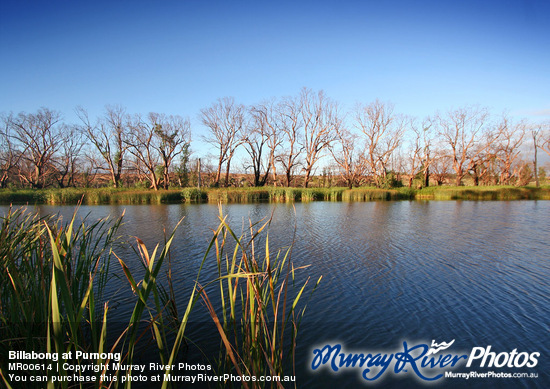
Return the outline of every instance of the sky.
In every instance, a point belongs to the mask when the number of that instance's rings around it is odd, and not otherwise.
[[[537,0],[469,1],[247,1],[237,0],[215,1],[59,1],[1,0],[0,5],[0,112],[36,112],[41,106],[60,111],[67,122],[76,122],[75,107],[82,106],[94,117],[101,115],[106,105],[123,105],[129,113],[155,112],[180,115],[191,118],[195,140],[206,131],[197,118],[201,109],[209,106],[219,98],[230,96],[244,104],[254,104],[273,97],[297,95],[302,87],[322,90],[349,111],[357,102],[368,103],[376,99],[395,104],[395,111],[421,118],[435,113],[474,104],[489,108],[494,115],[507,111],[511,116],[537,122],[550,120],[550,2]]]

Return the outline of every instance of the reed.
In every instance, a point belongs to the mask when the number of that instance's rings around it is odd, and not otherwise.
[[[45,203],[44,195],[43,191],[28,189],[0,189],[0,204],[26,204]]]
[[[340,187],[326,188],[249,187],[239,188],[190,188],[163,190],[108,188],[72,188],[39,190],[23,189],[18,190],[6,189],[0,190],[0,204],[36,204],[43,203],[55,205],[60,204],[76,204],[80,202],[90,205],[101,204],[128,204],[199,203],[204,202],[219,203],[296,202],[321,201],[373,201],[422,199],[441,200],[499,200],[550,199],[550,187],[547,185],[542,187],[484,186],[475,187],[473,186],[457,187],[442,186],[419,189],[408,188],[382,189],[371,187],[364,187],[349,189]]]
[[[7,189],[0,190],[0,204],[76,204],[80,202],[87,205],[104,204],[158,204],[199,203],[203,202],[220,203],[294,202],[321,201],[372,201],[425,199],[432,200],[550,200],[550,186],[546,185],[539,188],[534,187],[494,186],[467,186],[461,187],[447,186],[431,187],[420,189],[407,188],[381,189],[370,187],[363,187],[351,189],[343,188],[303,188],[269,187],[256,188],[252,187],[240,188],[190,188],[163,190],[108,188],[81,188],[47,189],[42,190],[22,189],[17,190]]]
[[[252,375],[280,375],[289,364],[288,357],[294,354],[296,332],[304,308],[298,309],[298,303],[308,282],[297,288],[292,285],[295,270],[290,261],[290,250],[272,254],[266,237],[263,259],[255,250],[254,243],[268,223],[256,230],[250,225],[250,238],[237,237],[223,216],[204,254],[193,285],[183,299],[183,317],[179,316],[169,272],[166,286],[158,282],[161,269],[165,269],[176,229],[166,239],[162,250],[158,244],[151,252],[137,237],[135,251],[141,260],[142,269],[140,278],[113,250],[122,218],[112,221],[104,219],[89,224],[85,219],[77,226],[75,212],[68,224],[53,216],[40,217],[23,209],[10,210],[2,219],[0,234],[0,357],[0,376],[6,387],[11,388],[7,375],[7,355],[10,350],[16,350],[64,353],[83,351],[92,353],[121,352],[121,363],[133,364],[139,345],[151,342],[161,364],[168,366],[174,364],[185,342],[185,333],[191,312],[201,296],[220,331],[221,345],[219,367],[225,371],[235,371]],[[103,290],[110,277],[122,274],[135,297],[131,314],[124,328],[110,326],[108,301],[104,301]],[[98,380],[95,387],[131,387],[121,382],[122,374],[128,380],[132,371],[108,371],[118,380],[106,382],[100,380],[105,371],[96,373]],[[204,263],[211,258],[214,249],[219,272],[199,284]],[[85,361],[60,359],[58,363],[58,373],[47,371],[48,377],[70,374],[62,368],[64,363],[81,364]],[[218,283],[221,289],[221,300],[211,300],[206,292],[209,287]],[[50,381],[46,386],[64,388],[85,386],[65,381],[55,385]],[[215,314],[217,306],[222,306],[223,328]],[[225,249],[233,243],[234,249],[232,257],[225,257]],[[110,264],[112,255],[118,259],[120,267]],[[43,387],[43,382],[34,385],[28,380],[26,387]],[[173,382],[163,381],[162,388],[172,387]],[[110,363],[98,358],[95,364]]]
[[[244,233],[237,236],[228,224],[220,209],[220,228],[215,231],[213,240],[218,268],[219,303],[212,301],[206,289],[202,289],[201,295],[220,334],[222,352],[219,359],[219,372],[253,376],[293,374],[295,363],[294,359],[297,331],[305,310],[305,305],[302,300],[309,278],[302,285],[295,283],[295,272],[305,267],[294,267],[291,258],[291,249],[271,251],[268,234],[265,239],[265,247],[257,251],[255,242],[262,231],[269,227],[270,220],[262,224],[250,224],[248,234]],[[249,383],[243,382],[243,387],[281,387],[281,383],[267,383],[259,381]],[[310,293],[314,291],[322,278],[318,278]]]
[[[102,309],[98,302],[102,300],[104,286],[108,280],[110,249],[122,219],[111,222],[105,219],[89,224],[83,223],[75,227],[75,215],[67,225],[63,225],[60,219],[52,216],[40,217],[23,209],[10,210],[2,219],[0,234],[0,327],[2,335],[0,353],[5,356],[9,350],[44,350],[62,352],[74,350],[98,349],[104,340],[101,319]],[[6,371],[4,361],[0,369]],[[66,382],[62,387],[68,387]]]
[[[342,201],[357,201],[361,202],[366,201],[378,201],[410,199],[410,194],[406,192],[402,192],[397,190],[393,190],[373,188],[355,188],[357,189],[346,190],[342,195]]]
[[[138,297],[126,328],[122,329],[114,342],[107,343],[109,302],[103,302],[103,290],[113,272],[109,267],[112,249],[122,217],[113,222],[103,219],[88,225],[85,220],[79,226],[75,225],[76,210],[71,221],[64,225],[60,219],[50,216],[41,218],[22,209],[9,212],[2,220],[0,248],[1,259],[0,284],[1,291],[0,298],[1,355],[5,356],[10,350],[39,351],[55,352],[59,355],[79,351],[94,352],[117,351],[123,354],[122,360],[129,364],[133,362],[136,346],[140,340],[152,328],[157,346],[160,361],[164,364],[172,364],[182,343],[185,326],[192,306],[197,300],[196,288],[191,291],[188,305],[182,320],[176,326],[177,335],[170,349],[167,345],[168,333],[173,326],[168,325],[164,320],[166,294],[162,292],[156,281],[173,239],[173,233],[168,239],[162,251],[157,256],[157,247],[150,255],[140,239],[137,245],[146,272],[141,280],[136,280],[123,260],[119,258],[120,265],[131,287]],[[67,375],[62,363],[80,364],[85,361],[60,359],[58,363],[59,376]],[[7,358],[2,357],[1,373],[4,384],[10,387],[5,375]],[[68,388],[69,382],[55,383],[48,381],[48,388],[57,387]],[[104,384],[98,375],[97,387],[107,384],[118,388],[120,380]],[[58,374],[48,370],[48,378]],[[97,365],[110,361],[96,360]],[[149,319],[144,322],[143,317],[146,312]],[[33,387],[42,387],[44,383],[38,383]],[[33,386],[28,380],[26,386]]]
[[[203,202],[207,200],[208,198],[207,191],[198,188],[194,188],[188,187],[190,188],[184,188],[181,193],[182,199],[185,202]]]
[[[550,199],[550,187],[546,186],[537,188],[538,187],[491,186],[471,187],[430,187],[417,191],[415,197],[419,199],[450,200],[474,200],[479,201],[485,200],[489,201],[494,200],[545,200]]]

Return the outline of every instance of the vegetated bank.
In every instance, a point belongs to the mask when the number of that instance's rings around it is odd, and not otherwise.
[[[321,188],[266,187],[222,188],[191,188],[160,190],[133,189],[121,188],[93,188],[35,189],[0,189],[0,204],[44,204],[57,205],[82,203],[87,205],[106,204],[138,204],[215,203],[291,202],[320,201],[375,201],[398,200],[550,200],[550,186],[546,185],[538,188],[533,186],[516,187],[512,186],[436,186],[419,189],[407,188],[382,189],[371,187],[364,187],[349,189],[341,187]]]

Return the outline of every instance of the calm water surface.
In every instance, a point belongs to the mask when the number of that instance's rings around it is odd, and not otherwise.
[[[539,379],[440,379],[436,387],[479,388],[550,388],[549,364],[550,346],[550,201],[476,202],[402,202],[341,203],[321,202],[289,204],[224,205],[223,211],[229,215],[233,228],[239,231],[251,220],[256,221],[274,213],[270,231],[270,247],[286,247],[294,241],[292,257],[296,265],[312,265],[300,273],[299,280],[323,278],[320,286],[311,298],[299,332],[297,356],[297,386],[306,388],[363,387],[426,387],[409,373],[396,376],[388,371],[381,380],[371,384],[361,378],[361,368],[331,373],[325,368],[313,372],[309,369],[314,348],[339,342],[346,350],[358,352],[382,352],[403,351],[403,339],[411,345],[455,340],[450,353],[469,353],[473,347],[492,345],[492,352],[540,352],[539,364],[533,369],[488,369],[498,372],[536,372]],[[181,218],[185,217],[176,234],[172,256],[176,293],[184,303],[196,270],[218,220],[218,206],[202,205],[101,206],[80,207],[79,215],[89,214],[90,218],[119,215],[125,210],[125,223],[120,232],[125,236],[139,236],[150,248],[164,239],[163,227],[169,232]],[[113,317],[128,318],[128,302],[134,299],[124,282],[114,279],[108,293],[115,307]],[[197,311],[193,320],[205,324],[190,328],[189,336],[199,342],[216,335],[208,317]],[[40,206],[40,213],[62,213],[69,218],[75,208]],[[131,251],[119,248],[120,255],[137,268],[135,256]],[[215,265],[209,262],[205,274],[215,275]],[[465,368],[463,363],[457,371],[488,371],[480,368]]]

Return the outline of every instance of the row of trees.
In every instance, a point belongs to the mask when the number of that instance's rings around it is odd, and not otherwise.
[[[248,155],[246,168],[251,169],[254,175],[254,185],[260,186],[266,183],[270,174],[276,184],[278,171],[285,177],[285,185],[291,186],[293,178],[299,173],[303,174],[303,185],[307,187],[322,157],[331,156],[335,170],[348,187],[369,184],[380,186],[390,185],[389,172],[406,176],[411,187],[415,177],[421,177],[423,186],[429,186],[431,175],[439,185],[447,177],[453,175],[455,185],[461,185],[466,175],[471,175],[474,183],[510,184],[514,178],[517,182],[524,169],[531,169],[525,158],[527,146],[545,151],[550,157],[550,128],[546,125],[529,125],[525,122],[514,122],[505,115],[495,120],[491,118],[487,109],[471,106],[440,113],[421,120],[396,113],[392,104],[376,101],[366,104],[358,104],[347,114],[342,113],[337,103],[323,93],[304,88],[298,96],[272,100],[248,107],[237,104],[230,98],[221,99],[201,111],[200,118],[210,134],[203,138],[219,150],[215,184],[220,185],[222,166],[226,168],[225,185],[228,185],[230,164],[237,150],[241,146]]]
[[[87,186],[99,175],[108,176],[113,186],[118,187],[122,184],[123,173],[131,174],[141,181],[146,180],[155,190],[160,187],[169,188],[171,176],[170,169],[177,156],[184,161],[188,158],[190,141],[190,121],[181,117],[152,113],[145,117],[138,115],[128,115],[122,107],[106,107],[105,115],[92,122],[84,109],[76,108],[81,123],[70,125],[61,122],[61,113],[44,108],[33,114],[21,113],[17,115],[11,114],[2,116],[0,163],[1,173],[0,186],[5,187],[10,182],[18,182],[23,186],[42,188],[54,185],[65,187],[80,185]]]
[[[303,88],[297,96],[274,99],[250,106],[239,104],[232,98],[223,98],[200,111],[199,118],[204,127],[202,139],[213,147],[212,186],[229,185],[232,164],[238,155],[245,171],[252,173],[254,186],[262,186],[269,183],[291,186],[298,175],[306,188],[321,166],[332,169],[348,187],[370,184],[380,187],[390,185],[399,175],[411,187],[415,178],[426,187],[432,182],[440,183],[452,176],[456,185],[461,185],[466,175],[471,176],[475,186],[481,183],[502,184],[519,183],[526,170],[537,172],[537,151],[542,150],[550,156],[550,129],[548,125],[515,122],[505,115],[494,119],[486,109],[470,106],[435,114],[421,120],[396,113],[392,104],[375,101],[366,104],[358,103],[351,112],[344,113],[336,102],[321,92]],[[130,115],[120,106],[108,106],[101,117],[92,121],[84,108],[76,108],[79,122],[75,124],[63,123],[59,112],[43,108],[32,114],[2,114],[0,137],[0,187],[6,187],[9,183],[36,188],[51,186],[88,186],[106,176],[115,188],[131,181],[145,182],[154,189],[167,188],[177,180],[177,185],[185,185],[190,162],[191,123],[183,117],[156,113]]]

